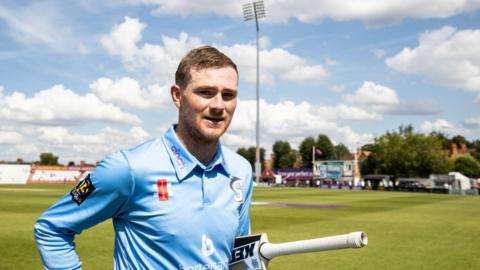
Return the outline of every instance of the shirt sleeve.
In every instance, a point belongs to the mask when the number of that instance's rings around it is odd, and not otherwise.
[[[133,182],[130,167],[127,160],[122,152],[117,152],[101,162],[92,173],[39,217],[34,228],[34,234],[37,246],[44,265],[45,269],[81,269],[81,263],[75,251],[74,237],[85,229],[93,226],[109,218],[121,215],[123,210],[128,203],[133,187]]]
[[[253,189],[253,184],[252,173],[249,173],[245,182],[245,198],[240,209],[239,216],[239,226],[237,232],[237,236],[249,235],[251,233],[250,214],[250,209],[252,197]]]

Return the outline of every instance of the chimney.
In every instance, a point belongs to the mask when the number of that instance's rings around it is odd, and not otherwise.
[[[458,151],[457,146],[454,142],[453,144],[452,142],[450,152],[450,156],[454,156],[458,155]]]
[[[265,170],[271,170],[272,168],[272,160],[270,159],[266,159],[265,162]]]
[[[460,147],[460,153],[463,154],[467,154],[468,152],[468,151],[467,147],[465,143],[462,143]]]

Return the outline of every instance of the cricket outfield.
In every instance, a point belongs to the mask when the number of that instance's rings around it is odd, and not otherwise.
[[[270,264],[270,270],[291,269],[474,269],[480,264],[480,259],[477,255],[480,249],[480,197],[456,196],[419,193],[358,191],[306,189],[300,188],[256,188],[254,192],[254,205],[251,213],[253,233],[266,232],[270,241],[274,243],[342,234],[361,230],[368,234],[369,242],[367,247],[360,249],[350,249],[308,254],[285,256],[274,259]],[[36,219],[41,213],[72,187],[68,185],[0,185],[0,269],[41,269],[41,264],[33,239],[33,226]],[[83,262],[83,269],[112,269],[113,233],[111,222],[107,221],[82,233],[77,239],[77,249]]]

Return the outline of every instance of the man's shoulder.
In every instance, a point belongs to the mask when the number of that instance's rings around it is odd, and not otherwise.
[[[128,149],[122,151],[127,157],[130,161],[131,158],[137,158],[142,157],[146,155],[153,154],[164,151],[165,148],[163,142],[162,138],[155,138],[146,141],[142,143]]]
[[[122,151],[129,163],[132,169],[153,166],[156,164],[162,163],[169,160],[168,154],[165,148],[162,138],[156,138],[144,142],[136,146],[126,150]]]

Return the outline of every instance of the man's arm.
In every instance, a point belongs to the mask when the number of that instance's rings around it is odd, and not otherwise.
[[[74,237],[82,231],[107,219],[121,214],[127,203],[133,188],[133,182],[129,164],[122,153],[118,152],[102,161],[92,173],[67,194],[40,216],[34,227],[34,234],[37,246],[45,268],[50,269],[81,269],[81,263],[75,251]]]

